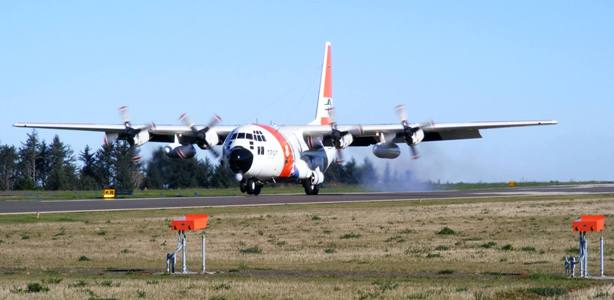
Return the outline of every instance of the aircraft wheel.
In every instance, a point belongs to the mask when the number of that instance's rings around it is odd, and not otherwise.
[[[305,193],[308,195],[317,195],[319,192],[319,185],[315,184],[313,184],[309,181],[306,181],[304,184]]]
[[[257,196],[258,195],[260,194],[262,187],[262,185],[258,183],[256,183],[255,189],[253,191],[253,195]]]
[[[247,179],[246,190],[247,194],[253,195],[257,195],[260,193],[261,187],[258,182],[254,179],[249,179],[248,181]]]
[[[246,193],[247,191],[247,183],[245,179],[243,179],[242,181],[241,179],[240,186],[240,190],[242,193]]]

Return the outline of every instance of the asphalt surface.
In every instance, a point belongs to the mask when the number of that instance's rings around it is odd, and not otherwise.
[[[73,200],[10,200],[0,201],[0,214],[11,214],[65,212],[123,210],[160,209],[200,207],[221,206],[263,205],[351,202],[363,201],[410,200],[462,198],[502,196],[588,194],[603,194],[614,193],[614,184],[592,184],[590,185],[576,185],[541,187],[498,189],[464,190],[414,192],[325,194],[314,196],[300,195],[296,194],[288,195],[231,196],[211,197],[191,197],[169,198],[139,199],[123,199],[109,200],[95,199]]]

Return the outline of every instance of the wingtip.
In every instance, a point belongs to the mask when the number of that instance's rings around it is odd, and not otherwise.
[[[28,127],[23,123],[15,123],[14,122],[13,127]]]

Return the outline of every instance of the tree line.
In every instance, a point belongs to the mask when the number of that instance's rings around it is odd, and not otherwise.
[[[213,162],[207,158],[173,159],[167,157],[162,147],[155,150],[147,161],[139,160],[139,148],[131,147],[126,141],[120,141],[110,144],[105,144],[96,150],[87,146],[77,154],[56,135],[50,143],[40,139],[36,131],[32,131],[18,147],[11,145],[0,145],[0,190],[97,190],[107,187],[114,187],[121,191],[131,191],[136,188],[145,189],[208,188],[223,188],[237,185],[234,174],[217,162]],[[377,174],[371,162],[367,159],[360,165],[353,159],[342,165],[332,164],[325,174],[327,184],[357,184],[366,181],[377,182]]]

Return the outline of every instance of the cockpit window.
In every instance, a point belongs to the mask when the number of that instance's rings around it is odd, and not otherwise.
[[[244,139],[245,137],[245,133],[241,132],[243,133],[238,133],[237,139]]]
[[[235,140],[237,137],[237,133],[234,133],[233,135],[232,133],[231,140]]]
[[[246,139],[251,140],[253,140],[253,135],[250,133],[246,133]]]

